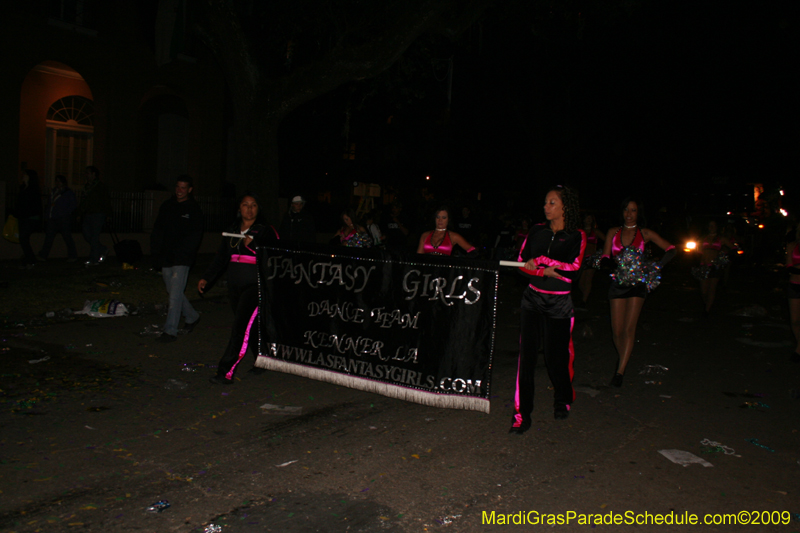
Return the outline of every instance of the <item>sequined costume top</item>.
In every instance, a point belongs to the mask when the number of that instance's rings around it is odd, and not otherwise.
[[[622,226],[617,231],[612,239],[612,256],[617,256],[627,247],[639,248],[640,252],[644,250],[645,242],[641,232],[637,226],[636,233],[633,242],[627,246],[622,245]]]
[[[348,241],[353,238],[357,235],[357,231],[354,227],[349,233],[345,235],[343,231],[340,235],[340,243],[345,244],[347,240]]]
[[[714,250],[718,251],[721,250],[722,246],[721,239],[720,240],[717,236],[717,239],[712,241],[713,242],[703,242],[702,245],[702,249],[705,250]]]

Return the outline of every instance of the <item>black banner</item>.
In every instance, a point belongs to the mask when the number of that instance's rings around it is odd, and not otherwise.
[[[408,256],[370,249],[283,246],[259,248],[258,260],[260,293],[259,348],[258,367],[290,373],[427,405],[489,412],[490,377],[494,340],[498,275],[496,263],[440,256]]]

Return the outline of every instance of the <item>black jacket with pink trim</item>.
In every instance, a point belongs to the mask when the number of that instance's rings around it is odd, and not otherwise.
[[[580,230],[569,232],[561,230],[554,233],[547,224],[533,226],[520,251],[519,261],[526,262],[534,257],[539,267],[534,271],[519,269],[529,278],[532,289],[542,292],[561,294],[569,293],[571,289],[571,282],[579,276],[587,241],[584,231]],[[557,273],[571,281],[561,280],[544,275],[544,269],[549,266],[555,266]]]
[[[278,233],[273,226],[268,226],[257,222],[252,225],[248,231],[248,235],[253,237],[253,241],[247,246],[244,243],[244,239],[239,239],[228,237],[223,238],[218,249],[216,256],[203,275],[202,279],[209,281],[213,280],[226,269],[233,255],[256,256],[255,246],[276,243],[280,238]],[[241,222],[238,219],[234,224],[229,227],[228,232],[237,234],[240,233]],[[253,265],[253,270],[255,273],[255,265]]]

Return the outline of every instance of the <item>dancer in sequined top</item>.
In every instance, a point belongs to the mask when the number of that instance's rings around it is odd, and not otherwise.
[[[366,247],[367,244],[371,245],[371,238],[369,244],[363,238],[368,236],[366,229],[356,223],[356,217],[355,212],[351,209],[347,209],[341,214],[342,226],[335,234],[334,238],[338,237],[341,244],[347,246],[355,246],[354,239],[362,239],[363,242],[359,242],[357,247]]]
[[[435,219],[436,229],[423,233],[419,241],[417,252],[419,254],[452,255],[454,245],[460,246],[465,252],[469,253],[475,250],[474,246],[468,242],[459,234],[448,229],[450,219],[447,207],[440,207],[435,214]]]
[[[713,220],[708,223],[707,234],[701,240],[702,243],[699,251],[702,255],[700,267],[697,271],[701,273],[700,276],[701,293],[703,301],[705,315],[708,315],[715,299],[716,289],[720,279],[724,266],[719,266],[718,262],[723,249],[732,250],[734,246],[727,237],[717,234],[717,223]]]
[[[647,294],[647,285],[640,283],[627,287],[612,282],[609,289],[611,312],[612,335],[619,359],[616,371],[611,382],[612,386],[621,387],[624,374],[634,346],[637,323]],[[613,261],[612,257],[619,256],[625,248],[630,247],[643,251],[646,243],[653,242],[665,251],[661,264],[665,264],[675,256],[675,247],[653,231],[640,226],[640,220],[643,224],[643,207],[641,202],[629,197],[622,202],[623,225],[608,230],[605,242],[603,258],[605,265]]]

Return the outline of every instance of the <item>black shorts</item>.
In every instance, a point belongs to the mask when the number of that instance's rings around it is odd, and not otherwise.
[[[648,292],[646,285],[642,283],[638,283],[632,286],[621,286],[612,280],[612,281],[609,287],[608,299],[622,299],[638,297],[639,298],[646,298]]]

